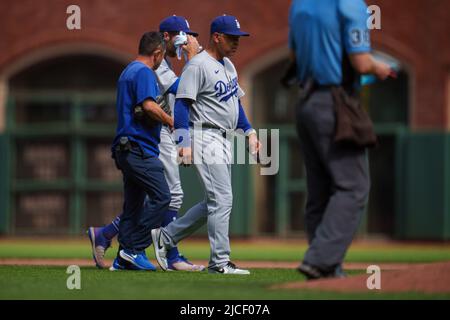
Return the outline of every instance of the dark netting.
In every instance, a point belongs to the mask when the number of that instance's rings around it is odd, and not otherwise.
[[[111,222],[116,216],[122,212],[123,201],[123,197],[122,192],[88,192],[86,195],[86,211],[85,228],[92,226],[102,226]]]
[[[67,193],[63,192],[24,192],[15,194],[16,213],[15,216],[15,233],[49,234],[67,233],[69,228],[69,198]]]
[[[91,124],[91,123],[112,124],[116,124],[117,120],[116,111],[116,107],[114,103],[106,103],[84,102],[82,106],[82,111],[83,117],[85,122]]]
[[[121,172],[115,167],[114,161],[111,157],[111,143],[112,139],[106,138],[108,139],[90,139],[86,141],[87,151],[87,171],[88,179],[99,180],[111,182],[118,181],[120,182],[122,178]]]
[[[15,106],[15,120],[18,125],[30,124],[34,124],[54,122],[69,122],[70,118],[70,104],[68,101],[64,102],[63,101],[59,102],[46,101],[44,102],[32,102],[17,98]]]
[[[45,139],[47,140],[19,140],[18,138],[16,145],[16,166],[15,170],[17,179],[25,179],[45,181],[49,181],[69,178],[70,172],[70,150],[69,142],[66,140]]]

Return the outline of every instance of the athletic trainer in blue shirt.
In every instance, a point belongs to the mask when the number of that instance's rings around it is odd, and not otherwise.
[[[170,192],[164,174],[163,165],[158,158],[161,124],[165,124],[173,129],[173,120],[156,103],[159,92],[157,81],[154,71],[160,66],[165,54],[165,44],[161,34],[157,32],[148,32],[142,36],[139,47],[139,54],[136,60],[130,63],[122,73],[118,81],[117,104],[118,125],[115,138],[112,147],[113,155],[118,168],[122,171],[124,183],[124,195],[125,199],[119,227],[119,234],[118,238],[120,246],[117,258],[120,265],[130,264],[138,269],[154,271],[155,267],[148,259],[145,254],[145,250],[151,243],[151,229],[160,226],[170,202]],[[147,117],[147,121],[133,118],[133,110],[136,105],[141,105]],[[150,210],[143,210],[145,195],[148,194]]]

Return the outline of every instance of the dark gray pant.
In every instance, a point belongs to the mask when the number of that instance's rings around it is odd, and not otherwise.
[[[358,228],[368,198],[370,183],[367,154],[365,149],[339,145],[333,142],[335,127],[335,115],[332,96],[330,89],[322,89],[312,93],[307,101],[300,101],[297,107],[297,130],[306,168],[308,193],[305,212],[306,228],[309,242],[309,246],[303,261],[326,271],[332,270],[343,262],[346,252]]]

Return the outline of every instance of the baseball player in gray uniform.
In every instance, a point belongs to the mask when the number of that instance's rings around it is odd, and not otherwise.
[[[179,84],[179,79],[172,69],[168,57],[174,58],[176,55],[176,48],[174,44],[175,38],[181,31],[187,34],[188,44],[184,45],[183,49],[186,54],[186,58],[189,60],[197,54],[199,47],[197,40],[194,37],[199,35],[191,30],[188,21],[183,17],[174,15],[167,18],[162,21],[159,28],[163,35],[166,42],[166,57],[156,71],[160,91],[163,96],[161,100],[169,107],[168,113],[173,114],[174,110],[175,95]],[[165,215],[162,226],[166,226],[177,218],[178,212],[181,207],[183,199],[183,194],[177,161],[177,149],[174,138],[171,131],[167,126],[163,126],[160,133],[159,158],[163,164],[165,176],[167,182],[171,193],[171,201],[168,210]],[[92,245],[93,257],[97,267],[101,268],[105,267],[104,259],[104,255],[111,243],[111,239],[117,235],[119,229],[120,215],[115,218],[113,222],[107,226],[98,228],[90,227],[88,233]],[[175,246],[168,254],[168,267],[170,270],[189,271],[201,271],[206,268],[203,266],[194,264],[189,261],[179,253]],[[132,266],[118,256],[110,269],[112,270],[125,269]],[[149,204],[146,198],[143,209],[144,211]]]
[[[208,48],[194,57],[184,68],[176,96],[175,111],[175,127],[179,137],[179,154],[184,164],[194,163],[205,190],[205,199],[187,211],[184,216],[164,227],[152,230],[152,237],[157,260],[163,270],[168,269],[167,254],[180,241],[191,234],[201,226],[207,223],[211,251],[208,269],[209,273],[240,274],[251,274],[248,270],[239,269],[230,261],[229,222],[233,200],[231,179],[232,143],[229,138],[228,132],[240,129],[248,136],[251,153],[259,152],[260,145],[255,131],[249,123],[239,99],[245,94],[239,86],[237,73],[233,64],[229,59],[237,50],[241,36],[248,36],[249,34],[240,30],[239,22],[235,17],[226,15],[215,18],[211,25],[211,34]],[[216,158],[211,162],[212,153],[207,155],[206,150],[215,150]],[[191,134],[184,134],[189,129]]]

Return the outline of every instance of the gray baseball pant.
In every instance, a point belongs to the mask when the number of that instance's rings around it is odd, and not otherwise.
[[[224,267],[230,259],[229,226],[229,222],[233,200],[231,178],[231,160],[232,154],[230,141],[222,137],[221,132],[215,129],[203,129],[195,132],[193,136],[194,148],[193,152],[194,162],[194,166],[199,176],[205,191],[205,199],[190,209],[181,217],[162,229],[163,240],[168,247],[172,248],[180,241],[190,235],[200,227],[207,223],[208,235],[210,243],[210,256],[209,267]],[[200,155],[198,146],[203,153],[203,159],[199,159]],[[215,155],[210,154],[209,150],[216,150]],[[212,161],[211,157],[214,157],[216,163],[207,163]]]
[[[161,130],[160,137],[160,141],[159,148],[160,152],[159,159],[163,163],[165,176],[168,185],[170,190],[171,196],[171,201],[169,207],[170,210],[173,210],[178,212],[182,205],[183,197],[183,192],[180,179],[179,168],[177,161],[177,148],[172,134],[169,129],[164,125]]]
[[[330,89],[321,89],[313,92],[307,101],[301,101],[297,107],[297,129],[307,174],[307,202],[305,211],[306,229],[310,245],[304,257],[304,262],[324,270],[332,270],[343,262],[347,250],[357,230],[368,199],[370,185],[369,170],[366,149],[345,146],[337,144],[333,141],[335,128],[335,114],[332,96]]]

